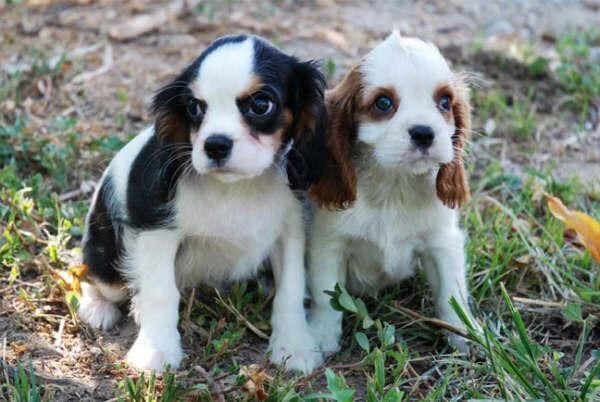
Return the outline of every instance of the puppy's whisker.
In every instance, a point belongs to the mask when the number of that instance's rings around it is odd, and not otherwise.
[[[191,143],[190,146],[178,147],[180,146],[166,146],[157,150],[157,151],[153,152],[145,163],[142,169],[144,171],[150,167],[154,162],[158,160],[160,161],[162,157],[166,154],[168,156],[171,152],[182,151],[191,152],[192,148]]]

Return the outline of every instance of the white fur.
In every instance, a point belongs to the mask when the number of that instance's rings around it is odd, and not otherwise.
[[[438,85],[451,82],[453,77],[450,68],[435,46],[413,38],[401,38],[398,33],[394,33],[369,53],[361,66],[365,88],[365,96],[378,87],[394,88],[400,99],[398,109],[392,118],[383,122],[364,122],[358,135],[361,141],[374,147],[373,151],[377,160],[382,166],[391,168],[404,167],[419,173],[429,171],[441,163],[449,163],[453,158],[451,137],[455,129],[453,124],[447,122],[437,108],[433,96],[435,90]],[[435,141],[426,154],[414,148],[407,130],[414,125],[427,125],[432,127],[435,133]]]
[[[191,86],[195,97],[207,103],[208,107],[199,131],[192,135],[193,142],[192,163],[195,169],[201,174],[208,173],[225,182],[229,182],[259,175],[273,163],[274,151],[279,148],[279,142],[272,136],[253,136],[238,109],[236,98],[253,84],[254,40],[250,38],[242,42],[227,44],[210,53],[201,65],[197,80]],[[232,151],[225,165],[215,169],[203,149],[205,139],[214,134],[225,134],[235,142]]]
[[[310,324],[313,333],[322,351],[330,353],[338,350],[341,333],[341,314],[331,308],[325,290],[332,290],[338,281],[355,293],[371,293],[413,275],[420,262],[431,285],[438,314],[444,320],[459,328],[464,326],[447,302],[454,296],[468,313],[468,294],[465,277],[464,236],[459,227],[457,212],[443,205],[436,195],[435,180],[439,164],[452,161],[453,151],[450,137],[456,128],[444,120],[433,99],[435,88],[451,79],[452,75],[445,61],[434,46],[414,39],[402,38],[394,33],[367,55],[361,66],[365,95],[381,86],[394,89],[401,99],[396,113],[389,121],[361,122],[359,129],[359,155],[354,161],[357,177],[357,200],[351,208],[338,212],[321,209],[317,211],[309,240],[309,285],[313,301]],[[436,136],[427,156],[411,145],[408,128],[417,124],[432,126]],[[464,348],[459,339],[451,338],[457,347]]]
[[[114,290],[109,290],[106,285],[93,286],[85,282],[81,282],[82,292],[82,296],[79,301],[78,313],[81,320],[94,328],[99,328],[105,330],[112,328],[120,318],[121,314],[118,308],[115,304],[119,302],[123,298],[119,298]]]

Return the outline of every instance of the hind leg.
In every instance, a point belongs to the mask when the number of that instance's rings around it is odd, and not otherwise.
[[[99,328],[105,330],[112,328],[121,317],[121,313],[117,306],[118,303],[126,299],[128,295],[126,288],[122,285],[111,285],[100,282],[93,283],[82,282],[82,296],[79,303],[78,313],[81,320],[94,328]]]

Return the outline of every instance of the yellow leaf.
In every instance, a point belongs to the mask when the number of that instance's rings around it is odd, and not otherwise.
[[[86,274],[88,270],[88,266],[85,264],[81,264],[69,267],[69,271],[73,273],[77,278],[82,279]]]
[[[594,259],[600,263],[600,223],[590,216],[580,211],[572,211],[565,206],[559,198],[547,194],[548,202],[548,207],[550,211],[555,217],[564,222],[567,227],[576,231],[580,240],[584,246],[591,254]]]
[[[87,265],[83,264],[70,267],[68,270],[58,269],[54,269],[52,272],[55,277],[60,280],[62,285],[65,290],[69,291],[73,291],[79,294],[81,293],[81,289],[80,280],[84,277],[88,270]]]

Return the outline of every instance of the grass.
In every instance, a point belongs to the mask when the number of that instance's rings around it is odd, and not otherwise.
[[[20,105],[32,92],[32,81],[47,76],[59,85],[64,79],[64,69],[38,68],[24,75],[11,76],[0,84],[0,102],[12,101],[16,112],[0,112],[0,284],[0,321],[6,346],[2,352],[0,399],[19,401],[45,401],[83,388],[66,388],[54,378],[42,379],[41,373],[49,371],[43,359],[27,346],[30,335],[42,336],[50,344],[61,345],[57,333],[62,333],[62,357],[47,358],[60,368],[50,374],[72,378],[83,369],[97,381],[109,381],[113,399],[127,401],[223,400],[310,401],[389,401],[506,400],[591,401],[600,399],[600,267],[568,231],[548,212],[542,194],[546,192],[560,197],[568,206],[600,219],[600,194],[576,179],[558,181],[551,172],[525,167],[519,175],[506,171],[494,157],[470,161],[473,197],[462,213],[462,225],[468,234],[469,279],[473,308],[484,333],[468,332],[473,352],[468,357],[455,354],[446,344],[442,324],[436,321],[425,281],[421,274],[375,297],[355,298],[339,287],[331,295],[335,307],[345,311],[343,349],[321,369],[306,377],[291,375],[266,365],[263,353],[270,328],[269,319],[272,290],[267,281],[241,283],[220,294],[208,287],[183,296],[180,329],[190,356],[185,368],[175,373],[139,375],[121,364],[122,353],[111,350],[112,334],[94,333],[79,325],[74,309],[74,293],[54,275],[77,261],[89,193],[64,196],[85,181],[99,178],[99,168],[126,142],[126,135],[86,135],[77,119],[49,113],[42,131]],[[534,94],[525,89],[513,95],[499,90],[479,90],[474,99],[478,125],[492,118],[511,141],[529,140],[544,118],[536,107]],[[562,38],[557,45],[562,62],[554,74],[565,87],[565,98],[572,98],[585,116],[598,93],[594,83],[600,75],[589,59],[589,48],[598,39],[589,32]],[[74,349],[78,360],[93,346],[102,350],[90,360],[90,367],[73,366],[67,351]],[[332,60],[325,64],[328,74],[333,74],[336,66]],[[118,102],[127,102],[127,92],[118,92]],[[536,69],[548,68],[540,61]]]
[[[591,110],[590,106],[594,100],[600,96],[600,65],[597,60],[593,60],[590,56],[591,49],[600,45],[600,31],[593,29],[586,32],[579,32],[568,34],[559,39],[556,49],[560,56],[560,64],[556,71],[557,77],[565,86],[571,95],[564,101],[578,111],[583,119],[587,118]]]
[[[0,387],[0,397],[5,396],[9,400],[16,402],[40,402],[45,400],[49,400],[47,396],[43,395],[43,389],[37,384],[37,380],[33,369],[31,365],[27,371],[22,365],[19,365],[15,373],[9,373],[4,366],[0,367],[0,373],[2,374],[4,383]],[[10,374],[13,378],[9,379]]]
[[[494,89],[487,92],[477,91],[474,96],[474,101],[477,105],[477,111],[482,120],[494,119],[495,122],[503,124],[496,129],[500,135],[507,135],[512,137],[516,140],[524,140],[532,137],[536,128],[536,118],[535,107],[532,101],[533,92],[529,92],[526,97],[510,95],[501,90]]]

